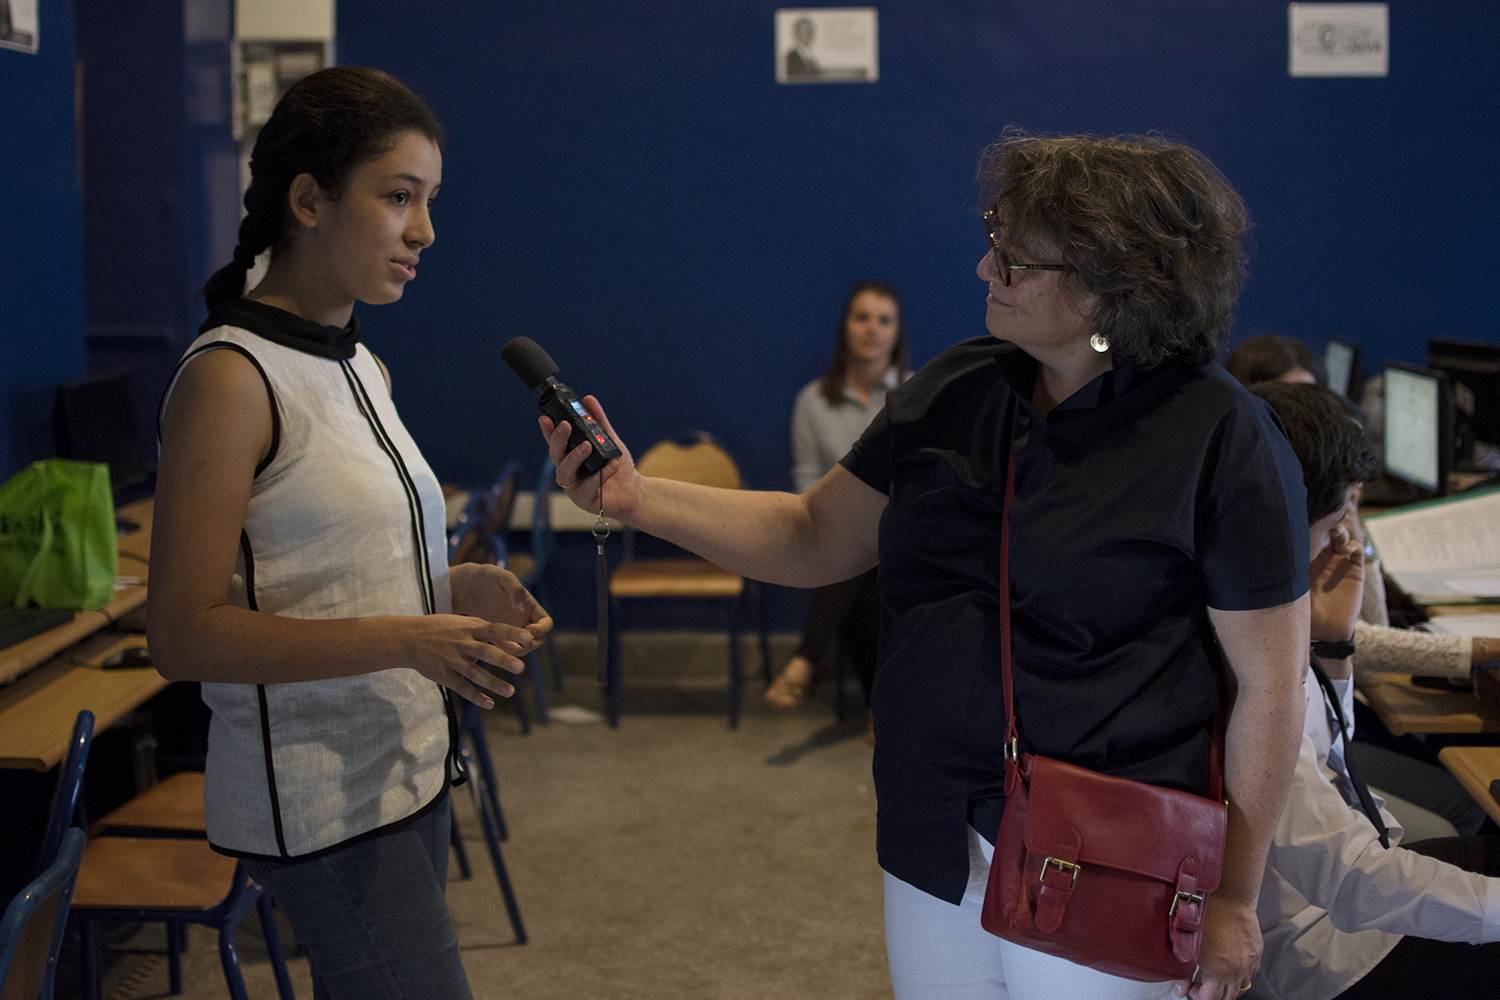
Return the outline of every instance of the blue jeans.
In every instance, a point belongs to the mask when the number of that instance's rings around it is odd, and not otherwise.
[[[420,819],[404,827],[305,861],[244,861],[245,871],[269,891],[293,926],[298,941],[309,949],[315,1000],[472,1000],[444,894],[449,853],[450,807],[446,798]]]

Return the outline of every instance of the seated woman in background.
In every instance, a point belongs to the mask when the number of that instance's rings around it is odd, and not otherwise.
[[[823,375],[806,385],[797,396],[792,421],[795,491],[803,494],[832,469],[850,449],[884,405],[887,390],[900,384],[907,376],[907,343],[901,323],[899,298],[892,286],[880,281],[863,281],[852,287],[845,304],[831,363]],[[875,673],[878,620],[874,568],[847,580],[817,588],[812,595],[806,625],[797,651],[765,693],[766,702],[780,708],[793,708],[803,700],[835,637],[841,640],[868,701]]]
[[[1263,334],[1249,338],[1232,351],[1224,364],[1225,369],[1245,386],[1272,380],[1327,385],[1326,369],[1321,358],[1303,342],[1289,337],[1273,334]]]

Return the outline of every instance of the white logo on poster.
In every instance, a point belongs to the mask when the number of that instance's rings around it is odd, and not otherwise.
[[[1385,76],[1388,72],[1388,9],[1386,4],[1294,4],[1289,4],[1289,74],[1293,76]]]
[[[1374,54],[1383,50],[1384,40],[1376,35],[1368,26],[1360,24],[1325,22],[1302,27],[1293,42],[1303,53],[1333,57]]]

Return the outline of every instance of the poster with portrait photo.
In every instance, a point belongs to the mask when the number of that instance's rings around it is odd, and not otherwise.
[[[850,8],[778,9],[775,13],[775,47],[776,79],[778,83],[875,82],[878,78],[878,37],[876,8]]]
[[[0,0],[0,48],[9,49],[34,54],[38,51],[39,28],[38,21],[38,0]]]

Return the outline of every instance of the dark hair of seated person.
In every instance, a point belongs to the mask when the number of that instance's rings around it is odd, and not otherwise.
[[[1337,511],[1344,504],[1349,486],[1368,480],[1378,469],[1377,459],[1361,427],[1349,414],[1345,403],[1329,389],[1314,384],[1267,381],[1250,386],[1250,391],[1267,402],[1280,418],[1291,444],[1303,467],[1309,522],[1319,520]]]
[[[1315,352],[1300,340],[1275,334],[1261,334],[1248,339],[1234,349],[1224,363],[1225,369],[1241,383],[1248,386],[1265,381],[1277,380],[1299,367],[1311,374],[1317,385],[1327,386],[1327,375],[1325,363]]]

